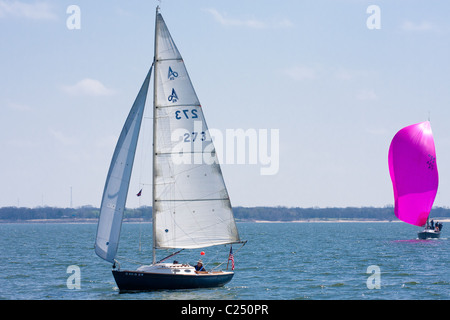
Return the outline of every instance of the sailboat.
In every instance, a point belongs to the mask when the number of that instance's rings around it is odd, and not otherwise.
[[[426,227],[423,231],[418,232],[418,239],[438,238],[440,235],[440,230],[427,228],[429,215],[438,190],[438,171],[437,167],[435,145],[432,133],[430,122],[426,121],[408,126],[397,132],[390,145],[388,159],[390,175],[392,181],[395,203],[395,215],[401,220],[406,223],[421,227]]]
[[[195,267],[186,263],[164,262],[173,255],[157,261],[156,256],[157,249],[181,250],[192,249],[231,244],[229,259],[235,259],[232,255],[232,244],[237,243],[246,244],[240,238],[234,217],[230,200],[212,140],[207,127],[201,106],[186,69],[185,64],[161,14],[158,6],[156,10],[154,60],[126,120],[115,149],[105,184],[97,230],[95,249],[96,255],[113,264],[113,275],[120,291],[135,291],[165,289],[179,289],[223,286],[233,278],[234,270],[196,271]],[[120,232],[137,144],[152,72],[154,76],[153,103],[153,186],[152,227],[153,235],[152,264],[143,265],[134,270],[120,270],[120,264],[116,258],[119,244]]]

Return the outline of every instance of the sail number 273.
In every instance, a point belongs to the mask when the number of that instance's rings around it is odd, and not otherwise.
[[[190,109],[185,109],[187,110],[179,110],[175,112],[175,117],[177,120],[186,119],[194,119],[198,118],[198,113],[197,115],[198,110],[194,109],[188,110]]]
[[[205,141],[206,139],[206,134],[205,132],[201,132],[199,137],[199,132],[192,132],[191,134],[189,133],[185,133],[184,136],[184,142],[195,142],[198,136],[201,140],[201,141]]]

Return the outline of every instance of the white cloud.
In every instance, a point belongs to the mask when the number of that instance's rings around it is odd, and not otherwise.
[[[14,138],[14,139],[7,141],[6,140],[6,145],[14,148],[21,149],[29,149],[38,147],[39,145],[40,144],[35,141],[34,141],[18,138]]]
[[[98,96],[106,96],[114,94],[114,91],[105,87],[100,81],[94,79],[86,78],[71,86],[63,86],[63,91],[71,95],[77,95]]]
[[[336,79],[341,80],[347,81],[351,80],[355,80],[360,78],[369,76],[369,71],[364,70],[352,69],[342,67],[338,67],[333,72]]]
[[[27,112],[25,111],[30,111],[33,109],[27,105],[17,103],[13,102],[7,102],[6,105],[9,108],[13,110]]]
[[[255,29],[278,28],[288,28],[293,26],[293,24],[290,20],[286,19],[277,19],[270,22],[265,22],[254,18],[242,19],[236,19],[230,18],[214,9],[205,9],[205,11],[209,13],[213,16],[216,21],[225,26],[229,26],[246,27]]]
[[[298,81],[307,80],[311,80],[319,78],[319,70],[316,69],[318,68],[314,68],[307,66],[301,66],[297,65],[283,71],[283,73],[294,80]]]
[[[105,148],[109,150],[113,148],[116,145],[118,136],[114,135],[110,135],[108,136],[98,136],[95,141],[94,144],[97,148]]]
[[[120,17],[131,17],[133,16],[132,13],[123,8],[116,6],[115,9],[116,14]]]
[[[378,99],[378,97],[374,90],[370,89],[366,89],[359,92],[356,97],[359,100],[366,101],[370,100],[374,100]]]
[[[9,17],[14,17],[31,19],[36,20],[56,20],[57,17],[53,10],[52,6],[45,2],[40,1],[40,2],[29,3],[25,3],[20,1],[14,0],[15,1],[0,0],[0,18]]]
[[[426,21],[422,21],[421,23],[415,23],[410,21],[406,21],[402,24],[401,28],[402,30],[407,31],[417,31],[421,32],[426,31],[436,31],[438,30],[437,26],[431,23]]]
[[[57,131],[53,129],[49,129],[49,132],[53,138],[62,144],[67,146],[77,144],[78,141],[74,138],[69,137],[67,136],[63,133],[59,131]]]
[[[296,65],[282,70],[281,72],[293,80],[298,81],[312,80],[323,79],[333,79],[339,81],[358,81],[361,79],[369,77],[375,74],[369,70],[359,69],[353,69],[342,67],[325,66],[318,64],[311,65]],[[367,98],[370,92],[361,92],[361,98],[364,94]]]
[[[388,134],[389,133],[387,129],[386,128],[378,127],[369,127],[365,130],[368,134],[373,135],[380,136],[384,136]]]

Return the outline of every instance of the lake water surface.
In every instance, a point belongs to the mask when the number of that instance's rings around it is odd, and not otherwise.
[[[238,223],[241,238],[249,241],[240,251],[236,253],[240,245],[234,245],[236,273],[232,281],[222,288],[119,294],[111,272],[110,264],[97,257],[93,249],[97,224],[0,224],[0,299],[33,300],[56,299],[60,300],[89,299],[125,300],[129,299],[176,300],[184,299],[253,300],[289,300],[302,299],[319,300],[390,299],[422,299],[445,300],[450,298],[450,246],[445,223],[441,240],[416,240],[418,228],[401,223],[243,223]],[[151,263],[151,223],[124,223],[118,257],[123,269],[137,267],[129,261]],[[227,260],[229,247],[223,247],[184,251],[175,258],[179,261],[194,264],[203,250],[206,254],[201,258],[211,267]],[[79,268],[80,289],[68,289],[77,283],[71,280],[76,274],[71,267]],[[167,252],[160,252],[157,258],[163,258]],[[380,274],[374,274],[372,270],[378,270]]]

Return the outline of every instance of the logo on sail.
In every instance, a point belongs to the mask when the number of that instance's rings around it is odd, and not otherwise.
[[[169,80],[173,80],[178,77],[178,73],[173,71],[169,65],[168,78]]]
[[[436,158],[433,156],[429,154],[428,153],[428,157],[431,159],[427,161],[428,167],[428,169],[433,170],[434,170],[434,169],[436,162]]]
[[[168,98],[168,101],[173,103],[177,102],[178,98],[178,97],[174,89],[172,89],[172,93],[171,94]]]

